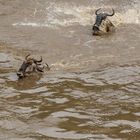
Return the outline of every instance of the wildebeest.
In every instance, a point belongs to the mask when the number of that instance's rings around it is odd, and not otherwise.
[[[111,14],[105,13],[104,12],[98,13],[100,9],[101,10],[102,9],[100,8],[95,11],[96,17],[96,19],[92,29],[93,29],[93,35],[99,35],[101,31],[100,28],[103,22],[105,27],[106,32],[109,32],[110,31],[110,27],[113,27],[114,26],[110,20],[106,18],[109,16],[113,16],[115,13],[114,9],[112,9],[112,13]]]
[[[17,72],[17,76],[20,78],[22,78],[33,72],[44,72],[44,71],[46,67],[49,71],[50,69],[50,68],[47,63],[44,63],[43,65],[42,61],[42,57],[39,59],[41,60],[39,60],[29,57],[30,55],[29,53],[25,58],[25,59]]]

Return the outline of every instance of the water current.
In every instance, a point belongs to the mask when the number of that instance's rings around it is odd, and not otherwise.
[[[0,140],[140,140],[140,4],[139,0],[49,0],[0,0]],[[37,58],[42,56],[44,61],[50,65],[51,70],[42,74],[33,74],[23,79],[18,79],[16,73],[24,58],[28,53]],[[92,26],[95,20],[95,10],[101,7],[105,11],[110,12],[113,7],[116,15],[110,18],[116,28],[115,32],[100,36],[92,36]]]

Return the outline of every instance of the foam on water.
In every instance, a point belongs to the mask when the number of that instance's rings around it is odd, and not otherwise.
[[[67,3],[59,4],[54,3],[52,2],[51,4],[44,9],[42,15],[44,12],[47,13],[45,17],[44,15],[45,22],[43,19],[43,22],[37,22],[36,23],[37,19],[35,19],[34,23],[33,20],[28,17],[23,21],[15,23],[13,23],[13,26],[25,26],[42,27],[61,26],[65,26],[80,25],[84,26],[91,25],[93,24],[95,17],[94,13],[97,8],[92,6],[88,6],[76,5],[72,3],[71,4],[71,5]],[[37,10],[35,7],[35,10],[33,12],[34,17],[38,18],[37,17],[37,15],[40,10]]]
[[[26,26],[39,27],[50,27],[48,26],[50,25],[41,23],[31,22],[27,22],[29,21],[25,22],[13,23],[13,26]]]
[[[125,9],[125,13],[121,14],[119,14],[119,16],[121,20],[122,23],[133,24],[140,24],[140,2],[136,4],[135,5],[128,9],[127,8],[127,7],[123,9]]]
[[[94,5],[86,5],[88,6],[79,5],[72,3],[61,3],[49,2],[51,3],[46,3],[46,7],[43,9],[35,8],[32,12],[34,19],[30,18],[32,17],[27,17],[22,21],[16,22],[18,23],[13,23],[13,26],[23,26],[42,27],[51,27],[66,26],[64,27],[75,25],[80,25],[85,26],[94,24],[95,16],[94,12],[98,7]],[[129,6],[124,7],[124,11],[117,12],[118,7],[113,7],[116,11],[116,13],[114,17],[112,18],[111,19],[115,25],[117,25],[121,23],[125,23],[130,24],[130,23],[135,24],[139,24],[140,22],[140,9],[139,11],[140,4],[138,3],[134,4],[136,5],[132,5],[132,8],[128,7]],[[112,7],[110,6],[101,7],[109,12]],[[38,15],[41,14],[43,19],[42,19],[38,21]]]

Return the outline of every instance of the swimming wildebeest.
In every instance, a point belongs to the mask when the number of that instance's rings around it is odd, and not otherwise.
[[[114,9],[112,9],[112,13],[111,14],[105,13],[104,12],[98,13],[100,9],[101,10],[102,9],[100,8],[95,11],[96,16],[95,25],[94,23],[92,30],[93,28],[93,35],[99,35],[101,31],[100,28],[100,27],[104,21],[105,27],[105,31],[108,32],[109,32],[111,27],[115,27],[114,26],[111,21],[106,18],[109,16],[113,16],[115,13]]]
[[[44,63],[46,64],[42,64],[42,58],[41,56],[40,60],[37,60],[33,58],[28,57],[31,55],[29,53],[25,58],[25,59],[17,72],[17,76],[20,78],[22,78],[33,72],[44,72],[44,71],[46,67],[49,71],[50,69],[49,67],[48,64]]]

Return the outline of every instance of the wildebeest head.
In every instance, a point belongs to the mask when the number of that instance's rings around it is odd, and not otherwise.
[[[26,76],[26,73],[29,73],[35,71],[43,72],[44,67],[45,66],[41,64],[42,60],[42,56],[40,60],[37,60],[33,58],[28,57],[31,55],[29,53],[25,58],[25,59],[18,71],[17,74],[18,77],[21,78]],[[46,65],[48,68],[50,67],[46,64]]]
[[[101,30],[99,28],[102,23],[103,20],[107,20],[105,19],[109,16],[113,16],[115,13],[114,9],[112,9],[112,13],[110,14],[102,12],[103,13],[98,13],[100,9],[101,11],[101,8],[100,8],[95,11],[96,17],[95,24],[93,25],[93,29],[94,33],[92,34],[95,34],[99,32]]]

